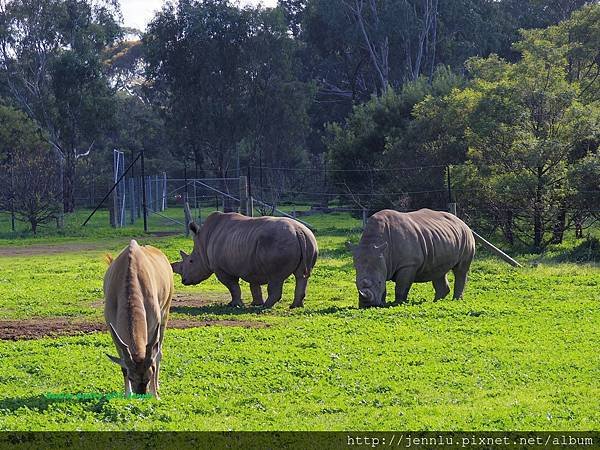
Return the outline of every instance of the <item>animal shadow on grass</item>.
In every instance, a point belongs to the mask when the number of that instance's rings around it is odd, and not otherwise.
[[[274,311],[273,309],[265,309],[260,307],[256,307],[248,305],[242,308],[235,308],[222,304],[212,304],[200,306],[175,306],[170,309],[171,313],[185,314],[190,316],[215,315],[234,316],[253,315],[257,316],[270,313]],[[286,308],[285,311],[292,314],[297,313],[304,315],[329,315],[341,313],[346,313],[357,309],[351,306],[330,306],[321,309],[301,308],[290,310]]]
[[[427,298],[423,296],[414,296],[416,297],[409,298],[407,302],[408,303],[402,304],[405,305],[420,305],[425,303],[429,301],[428,300]],[[395,305],[391,303],[388,303],[388,306],[392,307],[397,306],[401,306],[399,305]]]
[[[51,405],[62,404],[82,404],[89,405],[90,410],[95,409],[107,402],[112,398],[125,398],[122,394],[115,393],[107,394],[94,393],[92,394],[81,394],[67,395],[57,394],[53,395],[45,394],[27,397],[23,397],[7,398],[0,400],[0,410],[14,412],[24,407],[30,410],[41,412],[48,410]],[[145,398],[148,396],[135,396],[141,398]]]
[[[196,306],[174,306],[170,308],[171,313],[175,313],[184,314],[192,316],[199,316],[208,314],[215,315],[225,315],[229,316],[234,315],[258,315],[266,311],[269,311],[258,307],[246,306],[242,308],[236,308],[228,306],[225,304],[208,304],[210,305]]]
[[[295,310],[300,312],[304,315],[327,315],[344,314],[352,312],[357,310],[357,307],[353,306],[330,306],[325,308],[317,309],[313,309],[307,308],[309,309]]]

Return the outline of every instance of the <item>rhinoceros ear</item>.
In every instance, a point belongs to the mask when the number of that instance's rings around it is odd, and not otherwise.
[[[189,256],[182,250],[180,250],[180,256],[182,259],[183,260],[184,260]]]
[[[354,252],[354,251],[357,247],[357,246],[353,244],[349,241],[346,241],[345,244],[346,247],[349,252]]]
[[[190,221],[189,227],[190,231],[195,235],[198,233],[200,226],[199,228],[198,224],[192,221],[191,223]]]

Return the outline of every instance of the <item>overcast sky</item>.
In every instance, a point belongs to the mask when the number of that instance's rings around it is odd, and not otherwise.
[[[155,11],[159,10],[164,2],[164,0],[120,0],[125,26],[137,28],[143,30],[152,17]],[[238,0],[241,5],[254,5],[261,3],[265,6],[275,6],[278,0]]]

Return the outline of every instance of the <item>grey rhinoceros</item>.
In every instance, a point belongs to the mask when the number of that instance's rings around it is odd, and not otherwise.
[[[432,281],[435,291],[435,300],[445,298],[450,291],[447,274],[451,269],[455,275],[454,298],[458,299],[462,297],[469,269],[475,254],[475,239],[469,227],[457,217],[451,214],[427,209],[423,209],[413,212],[403,213],[391,210],[385,210],[375,213],[368,220],[359,245],[353,248],[354,263],[356,271],[356,283],[359,293],[359,307],[386,306],[386,281],[395,281],[395,304],[406,302],[412,283],[427,282]]]
[[[194,223],[189,224],[194,237],[194,248],[190,256],[181,251],[182,262],[172,263],[173,271],[180,274],[184,285],[198,284],[213,274],[230,290],[232,300],[230,306],[243,307],[239,279],[249,282],[253,300],[252,305],[270,308],[281,299],[284,280],[293,274],[296,280],[295,295],[291,308],[303,306],[308,279],[316,262],[318,254],[317,242],[313,234],[307,227],[292,219],[277,217],[247,217],[240,214],[215,212],[210,215],[201,227]],[[261,285],[268,284],[268,299],[263,303]]]

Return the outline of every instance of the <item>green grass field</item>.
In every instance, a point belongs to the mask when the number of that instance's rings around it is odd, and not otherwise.
[[[320,258],[309,285],[305,309],[289,311],[294,285],[287,282],[283,300],[272,311],[260,312],[255,309],[231,310],[217,303],[176,308],[171,318],[265,323],[267,327],[215,326],[167,331],[161,374],[161,399],[126,399],[112,394],[122,392],[121,371],[104,356],[115,351],[108,333],[81,334],[76,336],[0,342],[0,430],[537,430],[596,430],[600,428],[600,356],[597,349],[600,338],[600,269],[594,266],[552,262],[551,258],[520,257],[526,267],[517,270],[482,253],[477,257],[463,301],[434,301],[431,284],[414,285],[408,306],[358,311],[351,256],[344,249],[345,240],[358,241],[360,222],[341,214],[310,217],[320,245]],[[100,225],[74,236],[49,234],[34,238],[6,233],[0,243],[0,320],[65,317],[80,320],[101,320],[102,277],[106,268],[102,255],[120,251],[132,236],[142,236],[139,227],[116,231]],[[180,236],[161,237],[139,237],[140,243],[156,245],[174,260],[180,249],[191,250],[192,241]],[[183,287],[176,276],[176,292],[226,301],[226,290],[213,278],[196,287]],[[10,250],[25,245],[66,245],[64,253],[10,254]],[[243,286],[244,300],[250,299],[248,287]],[[392,285],[388,287],[389,302],[393,294]]]

